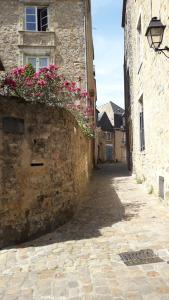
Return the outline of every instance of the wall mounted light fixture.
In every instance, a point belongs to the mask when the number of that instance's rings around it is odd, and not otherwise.
[[[147,29],[146,34],[150,48],[153,48],[156,52],[163,53],[168,59],[169,57],[169,56],[167,56],[165,52],[168,51],[169,51],[169,47],[166,46],[165,48],[160,48],[160,46],[163,40],[164,33],[166,26],[162,24],[162,22],[155,17],[150,21],[150,23]]]

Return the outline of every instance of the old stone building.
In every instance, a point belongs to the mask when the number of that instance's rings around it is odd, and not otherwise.
[[[97,126],[98,126],[97,132],[98,138],[98,161],[100,162],[104,162],[108,161],[113,162],[126,162],[126,138],[125,127],[123,122],[124,110],[113,102],[109,102],[99,107],[98,122]]]
[[[169,59],[165,56],[169,56],[169,52],[166,51],[165,46],[169,46],[169,20],[168,16],[169,8],[169,0],[124,0],[123,5],[123,11],[122,26],[124,27],[125,45],[124,70],[125,80],[125,95],[126,115],[127,133],[128,159],[129,167],[136,176],[138,182],[144,182],[148,192],[157,194],[168,202],[169,200],[169,154],[168,150],[169,144],[169,123],[168,119],[169,103],[169,83],[168,79],[169,69]]]
[[[36,70],[49,64],[57,64],[63,68],[63,73],[71,79],[80,80],[80,86],[88,91],[91,97],[95,100],[95,81],[93,69],[93,58],[94,56],[92,34],[91,5],[90,0],[7,0],[0,0],[0,17],[1,21],[0,34],[0,57],[6,71],[15,66],[20,66],[28,63],[32,63]],[[91,106],[95,105],[95,101],[91,101]]]

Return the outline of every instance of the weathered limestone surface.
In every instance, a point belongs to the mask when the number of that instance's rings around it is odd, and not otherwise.
[[[168,59],[162,54],[160,55],[150,48],[145,34],[150,21],[152,17],[160,18],[162,22],[166,27],[162,47],[169,44],[169,21],[168,17],[169,5],[169,0],[155,0],[151,1],[145,0],[127,0],[125,27],[125,57],[126,69],[129,70],[130,78],[131,117],[133,126],[133,158],[134,172],[139,179],[144,180],[149,191],[153,190],[157,195],[159,192],[159,176],[164,177],[164,188],[165,198],[168,203],[169,199],[168,195],[169,187],[169,157],[168,153],[169,141],[169,125],[168,118],[169,104],[168,95],[169,87],[168,74],[169,76]],[[145,151],[141,152],[140,147],[139,129],[140,97],[143,96],[145,135]],[[142,60],[139,59],[139,54],[137,32],[139,17],[141,17],[142,35],[141,33],[142,47]]]
[[[125,163],[126,161],[126,154],[125,137],[126,137],[125,132],[124,130],[115,130],[115,146],[114,144],[115,150],[115,160],[119,161],[117,162],[121,162]]]
[[[92,168],[92,141],[84,136],[72,115],[63,109],[55,108],[50,108],[40,104],[34,104],[26,103],[15,98],[4,98],[0,96],[0,184],[0,247],[15,242],[23,241],[31,237],[50,230],[63,223],[71,217],[78,204],[81,195],[85,190]],[[12,128],[9,129],[9,124],[12,120]],[[12,117],[15,119],[7,119],[7,117]],[[22,125],[17,125],[19,121]]]
[[[0,35],[0,56],[6,71],[7,71],[15,66],[26,64],[26,56],[48,56],[50,64],[51,63],[57,64],[62,67],[65,75],[76,80],[81,76],[81,85],[90,92],[90,90],[95,90],[95,83],[93,73],[93,49],[92,32],[91,17],[90,2],[85,0],[34,0],[36,1],[28,0],[0,0],[0,16],[1,20]],[[25,31],[25,7],[30,5],[41,6],[48,6],[49,24],[48,23],[49,30],[45,32],[34,31]]]

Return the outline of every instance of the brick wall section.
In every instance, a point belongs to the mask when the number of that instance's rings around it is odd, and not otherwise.
[[[169,22],[168,18],[169,4],[169,0],[152,0],[152,15],[151,12],[151,1],[145,0],[128,0],[127,2],[125,32],[125,59],[126,67],[129,71],[130,77],[131,118],[133,126],[133,158],[134,172],[138,178],[144,179],[148,191],[153,190],[157,195],[159,192],[159,176],[164,177],[164,190],[166,202],[169,202],[169,160],[168,156],[169,136],[169,127],[168,116],[169,106],[168,95],[169,87],[168,72],[169,60],[162,54],[155,53],[153,49],[150,49],[147,39],[145,35],[147,28],[152,17],[159,17],[166,28],[162,47],[169,44]],[[145,133],[145,151],[141,152],[140,149],[139,126],[139,119],[140,105],[139,100],[142,94],[143,96]],[[138,62],[137,41],[137,26],[140,14],[142,21],[143,60],[140,66]]]
[[[7,99],[0,96],[0,179],[1,183],[0,188],[0,247],[25,240],[51,230],[68,220],[73,214],[87,185],[92,169],[92,141],[84,136],[72,115],[63,109],[49,108],[39,104],[34,104],[26,103],[14,98]],[[17,132],[9,132],[5,121],[7,117],[24,120],[24,132],[18,132],[14,125],[12,128]]]

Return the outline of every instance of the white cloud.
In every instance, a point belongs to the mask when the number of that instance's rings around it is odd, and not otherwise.
[[[109,101],[112,101],[118,104],[122,107],[124,107],[123,92],[122,94],[123,88],[123,82],[117,81],[118,82],[114,82],[108,83],[110,82],[104,82],[101,84],[98,83],[98,89],[97,87],[98,97],[97,106],[99,106],[99,105]]]

